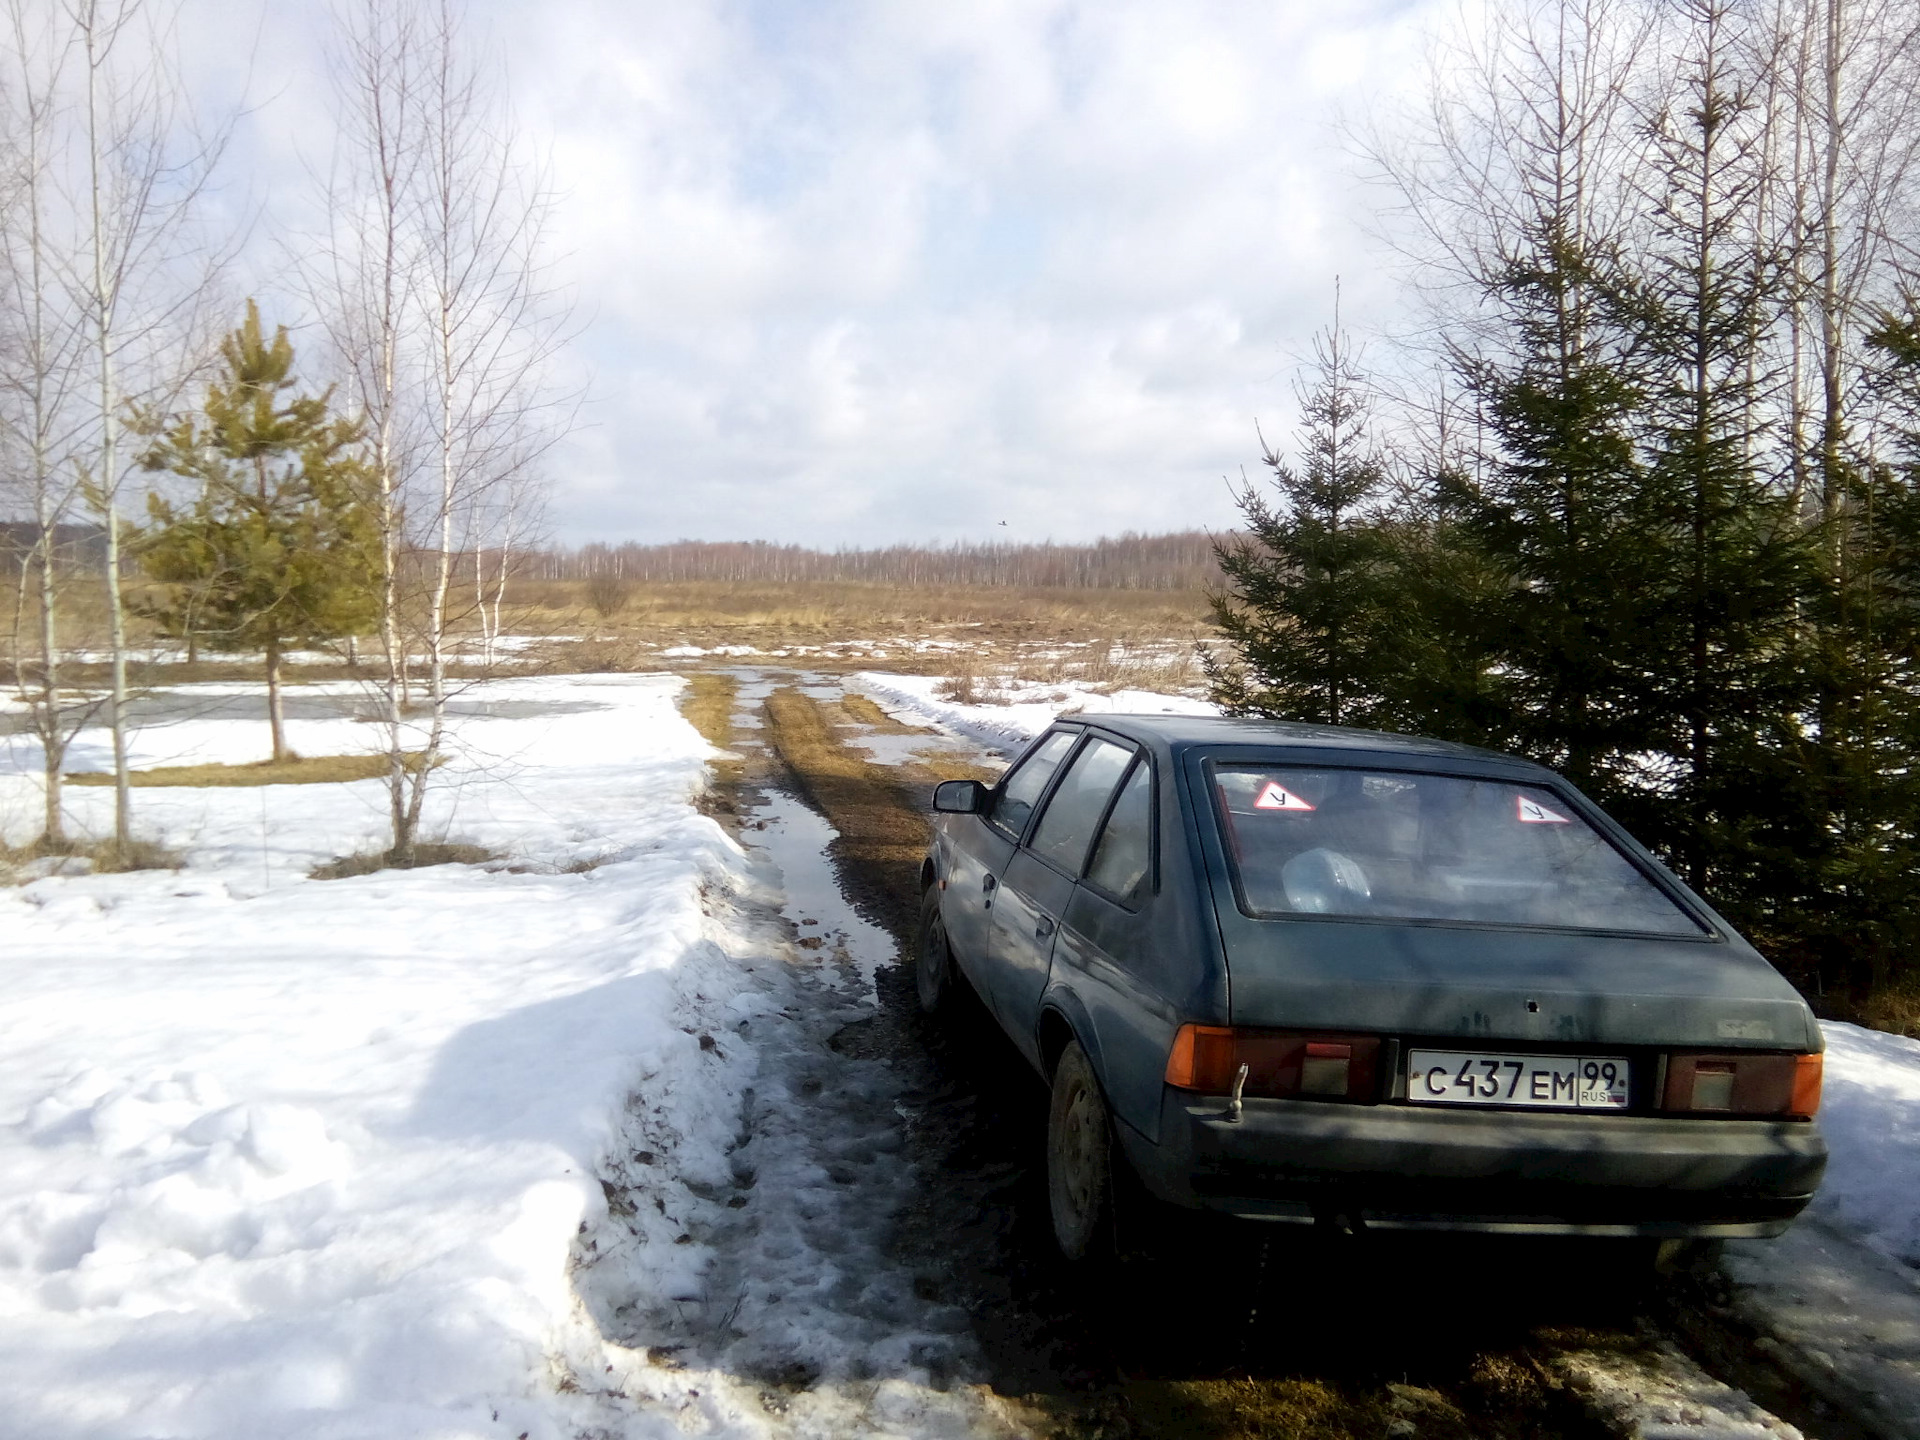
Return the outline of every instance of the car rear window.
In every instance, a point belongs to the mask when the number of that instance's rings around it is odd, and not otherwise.
[[[1494,780],[1355,769],[1233,764],[1214,768],[1218,806],[1243,906],[1253,914],[1312,914],[1618,930],[1673,935],[1702,935],[1703,927],[1560,798],[1546,789]]]

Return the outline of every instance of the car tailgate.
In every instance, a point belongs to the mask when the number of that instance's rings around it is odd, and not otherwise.
[[[1750,948],[1736,941],[1297,917],[1255,920],[1229,908],[1220,906],[1233,1024],[1511,1041],[1629,1045],[1822,1049],[1817,1027],[1800,996]]]

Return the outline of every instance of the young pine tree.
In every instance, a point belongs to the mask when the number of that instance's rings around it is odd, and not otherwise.
[[[161,594],[147,609],[167,634],[197,639],[211,649],[263,653],[274,759],[287,758],[281,690],[281,658],[288,649],[364,632],[376,622],[380,543],[376,517],[367,503],[358,425],[330,414],[331,394],[303,395],[293,369],[294,352],[283,326],[267,341],[257,308],[250,300],[244,324],[221,343],[222,370],[198,414],[142,427],[156,437],[141,459],[146,469],[169,471],[199,484],[198,495],[181,507],[156,494],[148,499],[152,527],[140,546],[143,565]]]
[[[1214,699],[1230,713],[1317,723],[1365,726],[1380,723],[1383,698],[1375,679],[1388,645],[1393,606],[1390,548],[1382,521],[1389,475],[1368,434],[1369,391],[1336,313],[1335,323],[1315,343],[1315,381],[1302,387],[1301,462],[1293,466],[1262,439],[1263,461],[1273,473],[1273,501],[1249,486],[1236,497],[1245,520],[1245,537],[1215,545],[1228,588],[1213,598],[1214,619],[1233,649],[1231,661],[1205,660]]]

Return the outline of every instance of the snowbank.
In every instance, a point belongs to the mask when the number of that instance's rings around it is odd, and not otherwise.
[[[1827,1177],[1809,1213],[1911,1266],[1920,1266],[1920,1041],[1831,1020],[1821,1023],[1828,1043],[1821,1125],[1832,1151]]]
[[[315,861],[379,843],[384,799],[377,783],[136,792],[139,831],[185,853],[184,871],[44,879],[0,893],[7,1065],[0,1072],[0,1403],[9,1433],[40,1436],[553,1436],[576,1434],[579,1399],[555,1381],[600,1370],[601,1351],[569,1282],[571,1247],[606,1204],[597,1178],[636,1085],[659,1119],[671,1177],[723,1172],[754,1053],[716,1045],[706,1029],[751,1010],[700,896],[738,874],[738,850],[691,805],[709,749],[674,711],[677,678],[612,676],[498,681],[485,698],[518,718],[466,717],[429,809],[428,828],[505,854],[492,870],[454,866],[325,882],[305,878]],[[216,720],[159,731],[144,746],[156,759],[257,759],[265,723]],[[16,737],[0,760],[0,820],[18,832],[38,804],[32,748]],[[344,719],[294,721],[292,743],[314,754],[366,748],[369,727]],[[634,1283],[668,1300],[705,1262],[700,1245],[670,1246]],[[73,790],[74,810],[96,831],[109,821],[110,790]],[[663,1216],[685,1188],[663,1177]]]
[[[998,750],[1018,750],[1062,713],[1216,715],[1219,708],[1205,701],[1138,690],[1119,690],[1107,695],[1075,681],[1052,684],[1013,682],[999,687],[1008,700],[1003,704],[964,704],[938,698],[935,691],[947,682],[943,677],[861,672],[849,678],[848,687],[866,693],[890,711],[934,722]]]

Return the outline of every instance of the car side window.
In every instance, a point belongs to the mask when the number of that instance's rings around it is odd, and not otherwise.
[[[1145,892],[1151,860],[1152,768],[1143,757],[1132,769],[1101,832],[1087,876],[1087,882],[1130,906]]]
[[[991,822],[1011,838],[1017,839],[1023,831],[1034,808],[1069,749],[1079,737],[1079,731],[1061,731],[1049,736],[1004,778],[990,816]]]
[[[1128,748],[1094,737],[1078,754],[1048,802],[1029,843],[1032,850],[1077,877],[1084,865],[1095,831],[1134,753]]]

